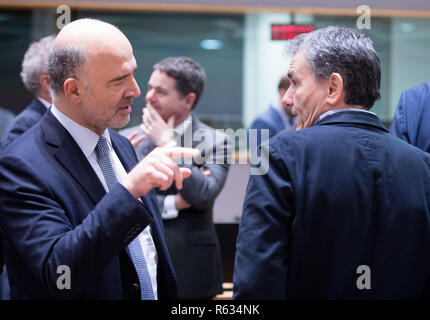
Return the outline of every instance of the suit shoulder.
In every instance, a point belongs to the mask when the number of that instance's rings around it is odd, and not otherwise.
[[[402,94],[406,100],[414,102],[423,102],[427,103],[429,98],[430,98],[430,82],[425,82],[403,92]],[[415,103],[413,103],[409,105],[415,105]]]
[[[36,124],[29,129],[2,146],[3,148],[1,151],[1,156],[5,156],[14,157],[20,159],[25,159],[30,162],[41,154],[40,149],[41,146],[39,142],[41,140],[37,138],[41,133],[40,125]]]
[[[250,127],[251,128],[259,129],[264,128],[268,128],[269,130],[272,126],[275,119],[279,118],[279,114],[271,107],[270,107],[262,113],[257,116],[252,123]]]
[[[8,127],[7,132],[5,132],[2,140],[4,147],[10,143],[26,131],[37,123],[42,118],[41,115],[36,112],[28,107],[24,110],[19,114],[18,114]]]

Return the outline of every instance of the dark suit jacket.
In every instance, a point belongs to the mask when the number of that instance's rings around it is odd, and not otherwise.
[[[179,212],[179,216],[175,219],[163,220],[166,240],[173,263],[177,277],[179,298],[208,298],[222,292],[222,283],[223,279],[221,258],[219,244],[213,222],[213,205],[216,198],[223,188],[228,171],[227,156],[232,152],[230,141],[226,135],[218,132],[199,121],[197,117],[193,114],[191,125],[181,138],[181,146],[197,148],[201,150],[201,156],[193,161],[193,164],[181,164],[181,167],[189,167],[192,171],[192,176],[183,182],[183,189],[179,192],[182,196],[192,207]],[[141,143],[136,151],[139,160],[156,147],[148,137]],[[158,191],[159,208],[163,210],[165,196],[179,193],[174,186],[165,192]],[[193,134],[197,141],[192,141],[192,145],[184,145],[184,136],[193,137]],[[198,138],[196,132],[205,133],[213,138],[206,141]],[[211,175],[207,177],[202,174],[198,168],[203,167],[211,171]],[[130,129],[122,134],[126,135],[134,130],[140,130],[142,134],[140,127]],[[217,144],[221,151],[217,156],[216,149]],[[216,157],[220,159],[221,164],[216,164]]]
[[[3,149],[5,147],[19,136],[38,122],[43,116],[46,113],[47,109],[39,99],[35,98],[14,120],[5,132],[2,138],[1,145]]]
[[[5,232],[5,257],[9,276],[12,299],[43,299],[62,298],[85,299],[119,299],[140,297],[136,272],[124,249],[144,228],[150,224],[158,256],[158,291],[160,300],[176,298],[176,285],[174,273],[163,237],[162,225],[153,191],[138,201],[119,183],[106,194],[104,188],[81,150],[70,135],[51,113],[47,112],[42,120],[9,145],[0,155],[0,194],[1,224]],[[129,171],[137,162],[133,148],[127,140],[114,132],[110,131],[113,146],[125,169]],[[71,273],[71,289],[58,290],[57,281],[61,274],[57,268],[63,265],[69,266]]]
[[[430,82],[426,82],[406,91],[402,93],[397,106],[390,131],[392,134],[421,149],[429,153],[430,151]]]
[[[430,155],[390,135],[377,117],[369,113],[348,111],[328,115],[312,127],[294,132],[283,133],[270,140],[269,170],[267,174],[250,176],[237,243],[234,276],[234,299],[415,299],[430,296],[430,193]],[[360,276],[368,276],[370,289],[358,289],[365,281]],[[364,265],[370,267],[370,273],[364,274],[359,267]]]

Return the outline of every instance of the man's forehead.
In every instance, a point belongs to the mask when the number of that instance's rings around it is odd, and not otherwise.
[[[294,55],[291,61],[288,72],[288,77],[290,78],[302,73],[308,69],[305,53],[301,51]]]
[[[159,87],[168,88],[174,88],[175,82],[175,78],[171,77],[164,72],[157,69],[155,70],[154,70],[149,80],[149,83]]]

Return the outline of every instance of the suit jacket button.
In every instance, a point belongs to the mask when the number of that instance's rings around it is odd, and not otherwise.
[[[140,285],[137,283],[133,283],[132,286],[132,291],[135,292],[140,292]]]

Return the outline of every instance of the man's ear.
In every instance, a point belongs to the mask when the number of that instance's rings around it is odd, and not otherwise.
[[[63,85],[64,95],[71,101],[75,103],[79,103],[81,100],[82,92],[83,88],[81,84],[77,79],[73,78],[69,78],[67,79],[66,79]]]
[[[329,92],[327,98],[327,103],[328,103],[332,106],[339,104],[343,100],[345,95],[342,76],[338,73],[332,73],[329,78]]]
[[[47,74],[41,74],[39,78],[39,82],[41,87],[38,93],[38,96],[50,102],[51,102],[50,89],[49,75]]]
[[[47,92],[49,92],[50,89],[49,76],[48,74],[41,74],[39,78],[39,81],[42,88]]]
[[[192,92],[183,97],[185,98],[185,100],[187,109],[191,111],[192,108],[196,99],[196,94]]]

